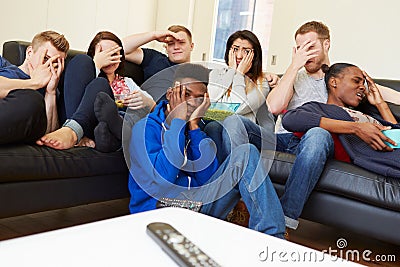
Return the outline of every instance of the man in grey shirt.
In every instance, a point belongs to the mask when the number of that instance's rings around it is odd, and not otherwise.
[[[270,111],[274,114],[281,114],[286,110],[293,109],[307,102],[311,101],[326,102],[328,94],[325,86],[324,77],[321,67],[324,64],[330,65],[328,54],[330,46],[330,35],[328,27],[321,22],[312,21],[304,24],[296,31],[295,36],[296,46],[293,50],[292,62],[283,76],[280,82],[275,89],[271,91],[267,98],[267,104]],[[296,229],[298,225],[298,219],[309,196],[316,184],[322,172],[328,158],[332,157],[334,153],[333,141],[329,132],[321,128],[313,128],[301,137],[287,131],[279,124],[277,127],[277,145],[276,150],[297,155],[291,172],[286,183],[284,193],[281,198],[281,203],[285,214],[286,226],[289,228]]]

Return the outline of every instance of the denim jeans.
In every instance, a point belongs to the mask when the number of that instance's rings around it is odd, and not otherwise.
[[[205,203],[201,209],[202,213],[221,219],[225,219],[230,212],[241,198],[246,205],[250,214],[249,228],[263,233],[282,238],[285,230],[284,216],[282,208],[274,188],[266,170],[259,165],[260,154],[254,145],[244,144],[234,149],[230,155],[220,166],[210,179],[208,183],[199,188],[193,188],[182,193],[185,198],[201,201]]]
[[[333,157],[334,151],[333,139],[328,131],[318,127],[310,129],[301,139],[291,133],[274,135],[250,120],[241,116],[233,116],[226,119],[223,123],[224,127],[222,135],[222,145],[226,153],[243,143],[249,142],[254,145],[259,149],[270,149],[276,143],[276,151],[284,152],[297,155],[293,167],[285,185],[284,193],[280,199],[285,216],[285,223],[288,228],[296,229],[298,225],[298,219],[309,196],[316,184],[322,172],[328,158]]]
[[[298,219],[308,198],[318,181],[321,175],[327,160],[334,156],[334,147],[333,140],[329,132],[319,127],[315,127],[307,131],[301,139],[290,133],[286,134],[277,134],[277,151],[295,154],[296,158],[289,176],[286,182],[284,193],[281,197],[281,202],[285,215],[286,226],[295,230],[298,225]]]
[[[223,126],[220,121],[210,121],[202,120],[202,125],[201,123],[200,128],[203,128],[204,132],[213,140],[216,146],[217,150],[217,159],[219,163],[221,163],[225,160],[228,155],[229,154],[222,152],[225,150],[221,141],[222,139]]]
[[[215,140],[213,141],[221,144],[217,144],[217,148],[221,147],[221,157],[226,158],[231,152],[234,148],[242,144],[249,143],[254,145],[260,150],[275,150],[276,142],[276,137],[272,130],[269,130],[262,128],[249,119],[245,117],[238,115],[234,115],[227,117],[222,123],[222,127],[221,140]],[[207,127],[205,132],[208,134],[207,130],[210,131]]]

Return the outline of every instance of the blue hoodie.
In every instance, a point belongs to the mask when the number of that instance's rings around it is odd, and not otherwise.
[[[135,213],[155,209],[157,200],[162,197],[175,197],[181,192],[186,190],[191,187],[196,187],[204,184],[208,181],[218,168],[218,162],[215,156],[216,152],[214,143],[204,132],[199,129],[193,130],[186,130],[186,121],[176,118],[171,121],[171,125],[167,125],[166,120],[165,113],[167,101],[161,101],[149,115],[135,124],[132,130],[131,141],[129,148],[130,156],[130,170],[128,186],[131,194],[130,207],[130,212]]]

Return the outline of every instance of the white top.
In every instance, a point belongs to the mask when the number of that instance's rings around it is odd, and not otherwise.
[[[129,88],[130,92],[132,92],[136,90],[140,91],[147,97],[151,99],[153,99],[153,97],[147,92],[143,90],[129,77],[124,77],[125,82],[126,84]]]
[[[153,222],[162,222],[169,223],[184,235],[218,263],[223,266],[235,267],[254,266],[360,266],[352,262],[348,262],[312,249],[255,231],[202,214],[179,208],[164,208],[156,210],[130,215],[29,236],[4,241],[0,241],[0,266],[61,267],[100,266],[177,266],[173,260],[164,252],[146,232],[146,226]]]
[[[308,75],[305,69],[303,67],[298,73],[295,79],[294,86],[294,92],[293,96],[288,105],[287,110],[291,110],[296,108],[306,103],[311,101],[315,101],[323,103],[326,103],[328,98],[328,92],[325,83],[324,78],[316,79]],[[288,133],[288,131],[284,129],[281,123],[281,116],[280,114],[278,120],[276,124],[277,129],[277,133]]]
[[[261,84],[256,84],[252,83],[252,87],[247,95],[245,90],[246,86],[245,79],[249,79],[249,82],[252,82],[249,78],[234,69],[226,67],[214,69],[210,72],[208,90],[210,96],[210,100],[214,102],[220,101],[234,103],[241,103],[241,104],[236,112],[236,114],[242,115],[250,119],[254,122],[256,122],[256,114],[261,105],[265,103],[266,97],[269,92],[270,88],[266,79],[265,78]],[[231,86],[231,91],[228,96],[228,90]]]

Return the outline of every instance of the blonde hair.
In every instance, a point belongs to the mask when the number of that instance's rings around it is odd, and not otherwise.
[[[65,37],[63,35],[53,31],[45,31],[35,35],[31,43],[33,50],[35,51],[43,44],[47,42],[50,42],[58,51],[62,52],[67,53],[69,49],[69,43]]]

